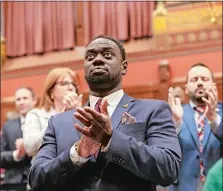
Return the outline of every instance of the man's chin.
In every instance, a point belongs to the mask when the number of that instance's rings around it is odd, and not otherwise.
[[[208,96],[206,95],[199,95],[201,96],[196,96],[195,99],[198,103],[204,103],[203,99],[201,98],[205,98],[208,99]]]
[[[85,77],[85,78],[89,85],[90,84],[100,84],[109,83],[111,80],[110,76],[103,74],[101,75],[92,75],[88,77]]]

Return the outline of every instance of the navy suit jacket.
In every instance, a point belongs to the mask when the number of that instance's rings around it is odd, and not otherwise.
[[[195,113],[193,108],[188,104],[183,107],[184,110],[183,123],[181,130],[178,134],[182,152],[182,159],[180,169],[179,179],[175,184],[170,187],[170,191],[196,191],[197,186],[200,176],[200,158],[202,158],[204,165],[205,171],[206,175],[208,171],[213,165],[221,156],[221,143],[212,132],[207,120],[205,120],[204,135],[202,144],[203,150],[202,156],[199,151],[199,142],[198,137],[197,128],[194,117]],[[222,103],[218,103],[218,109],[219,109],[218,113],[222,118]]]
[[[120,191],[143,190],[152,191],[156,189],[154,184],[159,184],[165,186],[172,184],[177,177],[180,163],[181,155],[180,147],[173,122],[170,109],[167,103],[162,101],[134,99],[125,94],[116,108],[111,118],[112,122],[113,132],[109,148],[105,155],[100,151],[96,160],[92,155],[90,160],[80,167],[73,164],[70,158],[70,148],[79,140],[81,136],[75,129],[74,124],[79,122],[73,116],[74,110],[73,110],[53,116],[49,121],[48,127],[45,133],[43,143],[34,161],[30,170],[29,182],[33,191],[58,190],[64,191],[69,190],[76,190],[74,191],[87,190],[113,191],[120,190]],[[123,124],[121,120],[123,112],[127,112],[136,118],[137,123],[133,124]]]
[[[27,176],[28,170],[31,164],[30,165],[31,158],[26,155],[25,157],[24,157],[19,161],[18,162],[14,160],[12,154],[15,149],[16,151],[15,144],[16,139],[24,137],[22,135],[20,118],[16,118],[18,119],[10,120],[3,126],[1,138],[1,151],[0,155],[1,157],[0,164],[0,168],[5,168],[6,170],[4,180],[3,180],[5,184],[18,184],[27,183]]]

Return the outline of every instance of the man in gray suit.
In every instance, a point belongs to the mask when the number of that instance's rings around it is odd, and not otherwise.
[[[122,76],[126,75],[127,69],[126,53],[120,42],[110,37],[104,36],[98,36],[87,45],[84,65],[85,77],[90,89],[90,93],[89,100],[85,106],[56,115],[51,118],[43,139],[43,143],[34,161],[30,170],[29,182],[33,191],[58,190],[64,191],[68,190],[83,191],[91,190],[110,191],[137,191],[139,190],[156,191],[155,184],[166,186],[172,184],[177,177],[181,158],[180,146],[178,141],[169,106],[164,101],[135,99],[125,94],[122,88]]]
[[[1,151],[0,155],[1,157],[0,164],[0,168],[6,168],[5,176],[3,180],[4,188],[11,189],[17,189],[19,186],[22,190],[26,190],[27,176],[28,170],[30,166],[30,157],[27,156],[24,147],[22,136],[22,124],[28,111],[34,107],[35,103],[34,95],[33,90],[29,88],[24,87],[18,89],[15,93],[15,104],[18,111],[20,117],[6,122],[2,129],[1,142]]]

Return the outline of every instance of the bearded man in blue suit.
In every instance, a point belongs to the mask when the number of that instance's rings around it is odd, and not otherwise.
[[[190,103],[182,107],[179,98],[174,98],[172,87],[169,91],[169,103],[173,113],[174,120],[177,126],[178,135],[182,153],[182,158],[179,177],[177,181],[170,187],[170,191],[202,191],[206,176],[210,168],[221,156],[221,143],[215,134],[221,136],[222,134],[222,103],[218,102],[218,95],[216,85],[214,82],[213,74],[207,66],[201,63],[199,63],[192,66],[188,72],[186,88],[186,94],[188,94],[190,99]]]
[[[85,191],[90,190],[111,191],[156,191],[155,184],[167,186],[173,183],[177,177],[181,158],[181,152],[169,105],[163,101],[135,99],[125,94],[122,88],[122,76],[127,73],[127,63],[125,50],[120,42],[113,38],[105,36],[98,36],[87,45],[84,64],[85,78],[89,86],[90,92],[89,100],[83,108],[78,108],[52,117],[49,121],[48,127],[45,133],[43,143],[34,161],[30,170],[29,182],[33,191],[57,190],[66,191],[66,190]]]

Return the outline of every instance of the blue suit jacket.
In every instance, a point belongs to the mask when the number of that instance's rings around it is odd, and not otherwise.
[[[197,186],[200,176],[200,168],[199,166],[200,158],[202,158],[204,165],[205,171],[205,175],[207,172],[214,163],[220,158],[221,154],[220,155],[221,149],[221,144],[212,132],[207,120],[205,120],[204,135],[203,141],[202,146],[203,144],[203,153],[204,154],[200,155],[199,148],[199,143],[197,129],[194,117],[195,113],[193,108],[189,105],[185,105],[183,109],[184,109],[183,124],[180,132],[178,135],[181,148],[182,152],[182,158],[179,177],[175,184],[170,187],[170,191],[196,191]],[[218,106],[219,110],[218,114],[222,117],[222,103],[219,103]]]
[[[106,154],[100,152],[96,160],[93,156],[81,167],[74,165],[70,159],[70,148],[80,139],[81,135],[75,130],[74,123],[81,123],[73,117],[74,110],[59,114],[53,117],[49,120],[49,124],[44,136],[44,141],[34,161],[30,170],[29,182],[33,191],[56,190],[66,191],[67,190],[89,190],[114,191],[118,190],[122,191],[141,190],[155,190],[155,184],[160,184],[164,186],[170,185],[177,178],[181,155],[180,147],[173,123],[170,109],[167,103],[161,101],[149,100],[144,100],[134,99],[125,94],[112,115],[112,121],[113,133],[110,146]],[[136,118],[137,123],[133,124],[122,124],[121,120],[123,112],[127,112]]]

